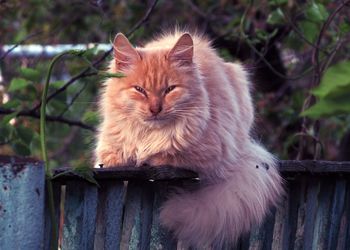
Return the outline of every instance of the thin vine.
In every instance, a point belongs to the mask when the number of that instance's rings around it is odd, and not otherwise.
[[[44,87],[42,94],[41,100],[40,115],[40,140],[43,162],[44,160],[45,167],[46,185],[48,197],[48,202],[51,225],[52,230],[51,234],[50,249],[55,250],[58,248],[58,243],[56,239],[58,238],[58,225],[57,220],[55,214],[56,214],[55,209],[53,189],[52,178],[53,174],[52,173],[52,169],[50,168],[47,150],[46,143],[46,108],[48,89],[52,72],[54,66],[59,60],[61,58],[66,55],[81,55],[85,51],[69,50],[71,51],[66,51],[59,54],[54,57],[49,66]]]

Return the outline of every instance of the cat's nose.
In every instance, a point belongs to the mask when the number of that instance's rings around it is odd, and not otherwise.
[[[153,116],[155,116],[159,114],[162,110],[162,106],[160,105],[153,105],[151,106],[150,107],[150,111]]]

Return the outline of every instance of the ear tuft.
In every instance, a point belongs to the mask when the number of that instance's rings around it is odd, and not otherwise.
[[[114,56],[117,66],[117,70],[122,70],[129,67],[138,60],[140,59],[140,55],[139,54],[136,50],[130,43],[128,39],[121,33],[118,33],[115,38],[113,44],[114,52]]]
[[[178,40],[174,46],[168,54],[168,58],[172,61],[176,61],[182,64],[185,64],[192,63],[193,55],[193,41],[191,35],[187,33],[184,33]]]

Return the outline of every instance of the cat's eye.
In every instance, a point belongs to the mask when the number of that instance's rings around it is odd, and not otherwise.
[[[143,87],[138,86],[134,86],[135,90],[136,90],[146,96],[147,96],[147,94],[145,90],[146,89],[141,88]]]
[[[169,86],[165,91],[165,94],[167,94],[173,90],[174,90],[176,86],[174,85]]]

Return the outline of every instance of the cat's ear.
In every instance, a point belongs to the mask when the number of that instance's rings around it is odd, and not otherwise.
[[[117,69],[121,70],[129,67],[134,63],[141,58],[139,54],[136,50],[130,43],[128,39],[121,33],[118,33],[115,38],[113,43],[114,53],[114,58],[116,62],[117,68]]]
[[[193,55],[193,41],[191,35],[187,33],[184,33],[178,40],[174,46],[170,51],[168,54],[168,58],[169,60],[178,62],[182,64],[187,64],[192,63]]]

